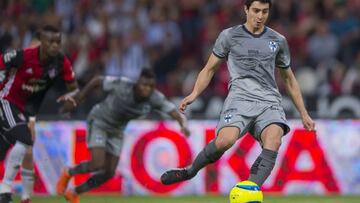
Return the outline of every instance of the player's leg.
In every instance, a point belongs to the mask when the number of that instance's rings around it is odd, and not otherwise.
[[[18,124],[11,129],[8,133],[10,138],[15,139],[16,141],[13,147],[9,153],[6,163],[4,176],[2,182],[0,186],[0,197],[1,201],[6,202],[11,202],[11,184],[17,174],[27,150],[29,149],[32,144],[31,135],[29,130],[26,124]]]
[[[96,173],[87,180],[86,182],[79,186],[74,189],[75,194],[81,194],[88,191],[92,189],[100,186],[106,182],[115,175],[116,168],[118,164],[119,158],[119,157],[107,152],[106,155],[106,161],[104,166],[103,169]]]
[[[32,146],[27,149],[24,159],[22,163],[21,175],[22,189],[21,199],[21,203],[30,203],[30,197],[31,197],[34,185],[34,171],[33,152],[33,148]],[[28,124],[32,137],[33,144],[35,141],[35,117],[30,117]]]
[[[11,147],[12,144],[8,141],[2,133],[0,133],[0,161],[4,161],[6,157],[6,155],[8,151]]]
[[[30,201],[30,197],[31,197],[34,184],[34,171],[33,156],[33,152],[32,154],[33,147],[29,147],[27,150],[22,163],[21,175],[22,189],[21,199],[21,203],[29,203]]]
[[[274,167],[276,160],[278,150],[281,144],[281,139],[283,135],[284,131],[278,124],[272,124],[265,128],[261,135],[262,140],[263,144],[263,148],[261,153],[251,167],[249,180],[256,183],[258,186],[262,186],[262,185],[268,177]]]
[[[206,145],[204,149],[199,153],[192,164],[188,167],[184,169],[177,169],[168,171],[164,173],[161,177],[161,182],[164,184],[171,184],[193,178],[198,172],[200,170],[207,165],[215,162],[220,159],[224,152],[230,148],[236,142],[239,137],[240,133],[240,128],[233,126],[223,127],[219,132],[217,137]]]
[[[280,148],[282,137],[289,131],[289,127],[286,124],[285,114],[283,112],[280,106],[279,109],[275,108],[270,108],[260,115],[259,115],[255,125],[252,133],[254,137],[258,140],[262,142],[262,151],[251,167],[249,180],[256,183],[258,186],[262,186],[265,181],[271,173],[275,165],[276,160],[279,148]]]
[[[116,168],[117,167],[122,146],[122,136],[112,136],[106,135],[106,155],[104,159],[105,161],[102,168],[96,173],[92,176],[84,183],[73,190],[67,190],[65,194],[65,198],[69,200],[71,203],[75,203],[79,202],[79,195],[92,189],[98,187],[114,176]]]
[[[79,174],[94,172],[102,170],[105,164],[105,156],[106,154],[105,147],[93,147],[95,148],[90,148],[91,159],[88,161],[83,162],[73,167],[69,168],[64,168],[64,169],[58,181],[56,186],[56,190],[58,194],[64,194],[65,191],[70,180],[72,176]]]
[[[107,136],[106,132],[100,128],[96,126],[91,119],[88,123],[87,145],[90,150],[91,156],[91,160],[83,162],[71,168],[64,168],[59,178],[56,186],[56,190],[58,194],[64,194],[67,187],[68,183],[72,176],[78,174],[82,174],[97,171],[101,169],[105,163],[106,148],[106,144]]]

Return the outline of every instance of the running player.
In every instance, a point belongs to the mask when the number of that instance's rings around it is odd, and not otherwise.
[[[107,97],[101,102],[94,106],[88,116],[88,135],[87,140],[91,155],[91,160],[82,163],[71,168],[65,168],[57,183],[57,190],[58,194],[63,194],[68,201],[75,203],[79,203],[79,194],[86,192],[101,185],[114,176],[118,163],[124,137],[123,132],[128,122],[141,116],[148,114],[153,108],[169,114],[173,118],[178,122],[181,127],[181,131],[187,136],[189,136],[189,131],[186,126],[186,118],[176,110],[175,105],[167,100],[163,94],[155,89],[155,74],[149,69],[143,69],[138,80],[135,82],[126,78],[106,77],[95,77],[76,97],[76,103],[80,103],[86,96],[98,86],[102,86],[103,90],[108,92]],[[91,173],[96,171],[86,182],[72,190],[65,191],[71,177],[77,174]]]

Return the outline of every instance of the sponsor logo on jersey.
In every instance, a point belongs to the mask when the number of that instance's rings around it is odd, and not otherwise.
[[[47,81],[45,80],[38,79],[40,80],[35,79],[31,79],[27,84],[23,84],[22,87],[22,89],[25,91],[27,91],[31,93],[36,93],[43,90],[47,87]]]

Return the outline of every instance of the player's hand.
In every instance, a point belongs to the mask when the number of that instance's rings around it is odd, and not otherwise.
[[[77,103],[73,96],[69,94],[64,94],[66,95],[63,95],[57,98],[59,99],[55,100],[59,103],[62,102],[66,102],[64,103],[68,102],[72,103],[72,104],[75,108],[77,105]]]
[[[194,101],[195,101],[196,98],[197,97],[192,94],[190,94],[190,95],[184,98],[179,105],[179,111],[184,114],[187,107],[189,105]]]
[[[187,137],[191,136],[190,135],[190,130],[186,127],[181,127],[181,132]]]
[[[307,113],[306,115],[302,116],[302,120],[304,128],[309,131],[314,131],[315,129],[315,123],[312,119]]]
[[[69,118],[70,116],[70,112],[74,111],[75,107],[76,107],[72,101],[68,100],[67,100],[63,102],[63,104],[60,109],[59,112],[61,114],[66,118]]]

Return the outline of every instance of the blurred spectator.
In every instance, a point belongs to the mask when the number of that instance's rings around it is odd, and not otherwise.
[[[329,31],[327,22],[323,21],[319,21],[316,28],[315,29],[315,33],[309,38],[308,45],[308,53],[313,63],[313,64],[317,64],[323,61],[329,60],[335,58],[338,52],[339,45],[338,43],[338,39],[331,33]]]
[[[360,49],[357,54],[356,58],[354,62],[350,67],[345,76],[343,86],[343,92],[348,94],[352,94],[360,96]]]
[[[181,96],[187,93],[201,67],[211,52],[214,41],[222,29],[244,22],[243,0],[99,0],[95,1],[89,0],[6,0],[0,2],[1,15],[0,20],[0,52],[29,46],[31,39],[38,28],[45,23],[56,25],[62,29],[64,51],[72,61],[80,85],[84,85],[95,75],[100,74],[124,76],[136,79],[138,74],[144,66],[153,67],[156,73],[159,87],[169,96]],[[359,57],[360,43],[360,5],[359,0],[274,0],[273,9],[268,25],[287,37],[292,56],[292,67],[299,78],[301,87],[305,95],[337,96],[343,94],[359,95],[360,83]],[[222,64],[205,94],[206,97],[226,95],[228,78],[226,64]],[[48,95],[55,97],[58,93],[56,89]],[[94,92],[94,101],[101,96]],[[84,106],[90,106],[93,101],[89,100]],[[279,90],[285,92],[280,81]],[[82,113],[86,113],[87,109],[81,109]]]

